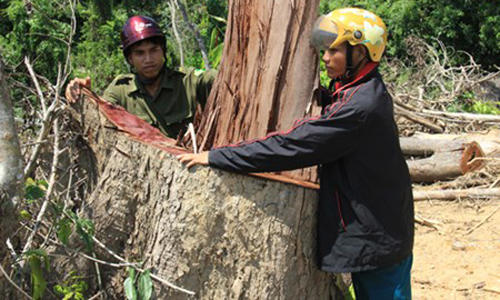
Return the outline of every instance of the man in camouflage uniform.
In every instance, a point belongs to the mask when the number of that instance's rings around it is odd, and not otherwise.
[[[121,40],[124,55],[133,70],[132,74],[118,75],[105,91],[103,97],[108,101],[119,105],[158,128],[169,137],[176,138],[180,132],[184,131],[187,126],[193,119],[198,102],[203,108],[208,97],[217,73],[213,70],[199,74],[192,69],[185,73],[167,68],[165,64],[166,58],[166,39],[158,24],[153,19],[143,16],[133,16],[126,21],[121,33]],[[90,88],[90,78],[75,78],[68,85],[66,91],[66,97],[70,103],[75,103],[80,93],[80,86]]]

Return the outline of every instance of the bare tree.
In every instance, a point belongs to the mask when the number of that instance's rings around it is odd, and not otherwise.
[[[179,48],[180,62],[180,66],[184,68],[184,52],[183,47],[182,40],[180,37],[177,27],[176,14],[177,6],[176,1],[172,0],[169,0],[169,3],[172,21],[172,29]]]
[[[206,69],[211,69],[211,65],[209,60],[208,57],[208,52],[206,48],[205,44],[200,33],[198,29],[189,19],[186,8],[182,0],[175,0],[177,6],[181,12],[186,23],[188,27],[195,35],[196,40],[200,49],[205,65]]]

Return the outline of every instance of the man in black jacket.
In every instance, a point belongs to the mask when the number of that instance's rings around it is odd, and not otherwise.
[[[333,91],[323,90],[323,110],[320,116],[299,120],[288,132],[275,132],[261,139],[220,148],[199,154],[180,155],[178,159],[189,167],[195,164],[208,165],[232,172],[269,172],[295,169],[320,164],[320,185],[318,217],[318,253],[321,269],[328,272],[351,272],[357,299],[411,299],[410,273],[412,262],[414,223],[413,202],[409,172],[400,148],[397,127],[394,121],[392,100],[377,70],[378,63],[384,51],[387,39],[386,26],[379,17],[365,10],[353,8],[345,8],[334,11],[318,19],[312,32],[311,43],[319,50],[324,52],[322,58],[332,82]]]

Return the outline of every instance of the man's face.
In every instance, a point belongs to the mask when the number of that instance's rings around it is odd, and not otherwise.
[[[145,41],[131,46],[131,50],[128,59],[130,63],[135,69],[138,74],[144,78],[153,79],[158,76],[162,69],[164,64],[164,55],[162,47],[153,43],[149,41]]]
[[[334,78],[338,78],[345,74],[346,70],[346,43],[343,43],[337,47],[328,49],[324,51],[322,58],[323,63],[324,62],[329,78],[333,79]]]

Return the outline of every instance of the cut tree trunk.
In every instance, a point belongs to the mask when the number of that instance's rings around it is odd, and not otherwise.
[[[211,95],[206,105],[198,131],[197,140],[200,144],[198,148],[206,150],[214,146],[221,146],[240,141],[263,137],[270,132],[286,130],[292,127],[294,121],[307,115],[319,113],[319,108],[312,109],[315,89],[319,84],[318,58],[309,42],[309,33],[317,16],[318,1],[277,0],[273,1],[236,1],[230,1],[228,7],[229,15],[220,70]],[[289,177],[316,182],[316,172],[313,168],[286,173]]]
[[[430,134],[418,132],[414,136],[426,140],[433,140],[442,141],[443,143],[447,143],[456,141],[469,142],[477,142],[480,146],[483,151],[485,156],[490,157],[499,154],[500,150],[500,130],[496,129],[491,129],[484,132],[480,132],[461,134]]]
[[[414,137],[408,138],[400,138],[401,149],[406,156],[412,156],[412,158],[407,160],[411,178],[413,182],[430,182],[448,180],[453,179],[472,171],[476,170],[482,166],[484,161],[480,159],[485,156],[478,143],[474,142],[468,142],[464,140],[448,140],[430,139]]]
[[[106,244],[110,249],[132,261],[145,260],[144,268],[150,268],[153,273],[177,285],[196,293],[196,299],[332,299],[336,298],[335,275],[319,271],[316,261],[315,251],[317,195],[315,190],[284,183],[259,179],[203,167],[187,170],[169,152],[178,153],[179,149],[169,147],[173,141],[165,138],[162,142],[152,134],[142,134],[154,131],[153,127],[145,123],[130,129],[127,124],[137,124],[124,110],[113,111],[113,107],[104,105],[107,114],[122,122],[117,131],[96,110],[95,106],[87,104],[81,123],[97,163],[98,182],[87,201],[87,211],[96,226],[95,236]],[[108,283],[107,287],[113,299],[124,299],[124,294],[116,293],[122,289],[125,273],[105,268],[103,281]],[[187,299],[186,295],[156,283],[156,292],[159,299]],[[99,253],[99,257],[115,261],[105,253]]]

